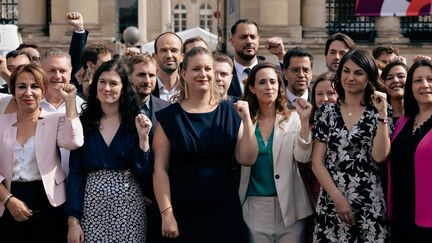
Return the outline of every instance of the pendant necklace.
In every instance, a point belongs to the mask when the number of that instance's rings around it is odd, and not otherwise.
[[[353,113],[352,112],[348,112],[348,116],[351,117]]]

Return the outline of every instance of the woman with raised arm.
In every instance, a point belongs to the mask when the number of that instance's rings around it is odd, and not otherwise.
[[[66,212],[68,216],[68,243],[91,242],[145,242],[146,228],[147,222],[145,212],[144,197],[138,181],[146,176],[151,176],[151,162],[148,136],[151,126],[150,120],[139,112],[129,78],[128,68],[122,61],[111,60],[104,63],[96,70],[91,84],[87,101],[82,112],[81,118],[84,128],[84,145],[77,150],[71,151],[69,176],[68,180]]]
[[[1,242],[66,242],[66,236],[67,230],[66,219],[62,205],[66,199],[65,193],[66,175],[62,168],[58,148],[75,149],[83,144],[83,130],[78,115],[75,103],[76,97],[76,88],[72,85],[61,85],[58,91],[66,106],[66,113],[47,114],[42,111],[40,105],[48,86],[48,81],[42,69],[35,64],[21,65],[12,73],[10,81],[12,94],[17,104],[18,111],[10,114],[0,116],[0,199],[2,203],[0,207]]]
[[[181,73],[180,92],[175,103],[156,114],[159,124],[156,128],[152,147],[155,157],[153,177],[155,194],[162,218],[162,233],[164,237],[172,238],[174,242],[199,243],[242,242],[243,223],[241,207],[235,182],[233,178],[232,165],[233,156],[242,165],[251,166],[255,162],[257,154],[257,145],[247,102],[243,101],[237,102],[234,107],[227,101],[220,102],[220,96],[219,91],[214,81],[213,61],[211,53],[202,47],[196,47],[185,54]]]
[[[315,175],[322,187],[317,203],[314,236],[314,242],[384,242],[388,237],[387,223],[385,203],[380,174],[380,163],[386,160],[390,149],[390,132],[387,105],[386,94],[375,90],[378,85],[378,72],[376,64],[368,52],[364,50],[354,50],[345,54],[340,63],[336,75],[336,88],[339,98],[336,104],[331,103],[321,106],[315,114],[314,135],[314,144],[312,158],[312,168]]]

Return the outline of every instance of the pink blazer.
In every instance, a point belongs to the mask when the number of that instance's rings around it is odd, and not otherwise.
[[[55,207],[64,203],[66,199],[65,190],[65,183],[66,175],[62,168],[57,148],[57,146],[71,150],[76,149],[82,145],[84,141],[82,125],[78,117],[71,119],[67,118],[61,113],[54,113],[45,115],[41,114],[42,118],[36,123],[35,140],[35,149],[36,159],[46,194],[51,205]],[[11,182],[13,170],[14,156],[14,147],[16,143],[17,128],[13,126],[17,121],[17,113],[10,113],[12,114],[0,115],[0,146],[1,150],[0,157],[0,182],[4,184],[9,191],[11,188]],[[2,216],[5,208],[0,204],[0,216]]]

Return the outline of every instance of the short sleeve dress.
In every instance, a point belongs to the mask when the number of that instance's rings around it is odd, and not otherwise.
[[[352,227],[339,220],[333,201],[328,193],[321,188],[316,208],[316,214],[314,234],[314,242],[383,242],[388,238],[388,234],[385,203],[380,174],[379,164],[375,162],[372,156],[373,139],[377,129],[378,115],[374,107],[368,105],[357,124],[349,131],[345,126],[341,113],[339,104],[328,104],[321,107],[315,114],[315,124],[313,130],[314,137],[320,141],[327,144],[327,149],[325,165],[333,181],[338,188],[347,198],[353,209],[356,224]]]
[[[173,242],[241,242],[243,224],[241,206],[233,178],[232,162],[240,124],[240,118],[228,101],[222,101],[214,111],[206,113],[189,113],[183,110],[179,103],[175,103],[155,114],[171,145],[169,173],[171,197],[174,212],[178,225],[180,236]]]

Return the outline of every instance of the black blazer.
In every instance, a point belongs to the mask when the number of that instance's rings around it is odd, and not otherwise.
[[[82,66],[81,61],[81,57],[87,42],[87,38],[89,33],[86,29],[84,33],[77,33],[74,31],[72,31],[72,37],[69,50],[69,53],[71,57],[72,70],[71,75],[71,83],[75,85],[77,88],[78,92],[82,92],[82,86],[80,85],[75,77],[75,75],[79,70]]]

